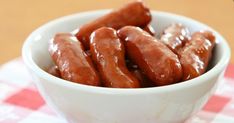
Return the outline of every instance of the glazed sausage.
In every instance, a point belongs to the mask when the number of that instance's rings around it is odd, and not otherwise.
[[[104,83],[104,86],[118,88],[136,88],[140,87],[140,85],[137,79],[130,73],[126,67],[125,60],[125,53],[123,44],[117,36],[116,32],[113,28],[103,27],[98,29],[91,34],[90,43],[90,49],[93,60],[96,64],[100,73],[101,76]]]
[[[52,58],[55,63],[58,67],[60,72],[63,79],[82,84],[97,86],[100,85],[99,78],[98,74],[94,68],[91,58],[86,55],[81,44],[76,38],[76,37],[68,33],[60,33],[55,36],[53,40],[50,41],[49,46],[49,51]]]
[[[148,25],[143,28],[143,30],[149,33],[150,35],[155,36],[155,34],[156,34],[154,29],[153,28],[149,23]]]
[[[118,31],[118,35],[121,39],[125,41],[126,52],[127,52],[129,58],[134,62],[135,62],[148,78],[152,81],[157,85],[161,86],[162,85],[166,85],[174,83],[179,81],[182,77],[182,72],[181,65],[178,58],[176,54],[175,54],[165,45],[161,42],[144,31],[140,28],[131,26],[127,26],[122,28]]]
[[[61,76],[60,72],[58,68],[58,66],[54,65],[50,67],[49,67],[47,71],[47,72],[56,77],[61,78]]]
[[[91,55],[90,50],[86,50],[85,52],[87,56],[91,57]]]
[[[152,87],[154,86],[153,82],[146,77],[135,63],[133,63],[127,56],[125,59],[126,65],[128,69],[132,74],[133,75],[137,78],[140,83],[140,86],[144,88],[147,87]]]
[[[146,77],[142,72],[140,69],[130,69],[130,72],[139,80],[141,88],[142,87],[143,88],[150,87],[154,87],[154,86],[153,82]]]
[[[161,41],[171,49],[174,53],[178,54],[185,44],[189,39],[190,35],[190,34],[187,28],[182,25],[182,24],[175,23],[170,25],[163,31],[160,41]]]
[[[82,26],[81,26],[76,35],[77,39],[81,41],[86,49],[89,49],[89,38],[91,33],[98,28],[106,26],[107,27],[111,27],[115,29],[119,29],[124,26],[129,25],[144,27],[145,26],[151,21],[151,15],[149,9],[140,1],[134,1],[117,10],[113,11],[108,14],[101,17]]]
[[[183,70],[183,80],[188,80],[196,77],[199,76],[205,72],[207,68],[209,61],[212,55],[212,50],[215,44],[215,37],[211,32],[207,31],[203,31],[201,32],[197,32],[192,35],[191,39],[185,46],[183,50],[180,54],[181,57],[180,60]]]

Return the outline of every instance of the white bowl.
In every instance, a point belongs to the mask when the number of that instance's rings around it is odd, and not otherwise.
[[[40,92],[48,104],[54,108],[71,123],[157,123],[180,123],[185,121],[192,115],[201,109],[201,108],[207,101],[217,86],[219,79],[222,78],[230,57],[230,50],[224,38],[216,31],[206,25],[192,19],[177,15],[163,12],[152,11],[153,21],[152,19],[152,24],[158,34],[168,25],[174,22],[178,22],[183,24],[188,27],[191,32],[198,31],[202,29],[207,29],[213,32],[216,36],[217,40],[217,44],[214,51],[214,56],[211,63],[212,69],[199,77],[182,83],[159,87],[134,89],[118,89],[98,87],[76,84],[53,76],[42,70],[52,64],[48,51],[48,42],[57,32],[70,32],[83,24],[109,12],[109,10],[101,10],[99,11],[95,11],[75,14],[57,19],[42,26],[32,33],[27,39],[24,44],[22,52],[23,58],[26,65],[29,69],[35,79],[35,82]]]

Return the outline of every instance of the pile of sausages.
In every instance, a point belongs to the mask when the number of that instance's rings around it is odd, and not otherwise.
[[[165,28],[159,38],[154,37],[155,33],[154,29],[150,25],[151,19],[152,19],[150,11],[142,2],[138,1],[129,3],[121,8],[81,26],[76,34],[66,33],[62,33],[56,34],[54,38],[49,43],[49,52],[55,65],[49,68],[48,72],[63,79],[82,84],[96,86],[119,88],[130,88],[151,87],[167,85],[195,78],[206,72],[207,67],[212,55],[212,50],[215,44],[215,36],[209,31],[199,31],[191,34],[187,28],[181,24],[172,24]]]

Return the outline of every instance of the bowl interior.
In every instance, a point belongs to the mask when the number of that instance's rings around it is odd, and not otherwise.
[[[97,11],[81,13],[76,14],[57,19],[46,24],[41,27],[32,33],[26,42],[26,50],[27,51],[23,51],[23,55],[25,52],[28,56],[32,58],[32,61],[42,69],[45,69],[49,67],[53,63],[49,55],[48,48],[48,41],[51,40],[56,33],[61,32],[70,32],[76,29],[83,24],[93,20],[96,18],[109,12],[109,10],[100,10],[102,11]],[[152,11],[152,14],[153,18],[151,22],[152,25],[158,35],[161,34],[161,33],[164,28],[172,23],[181,23],[187,27],[192,33],[196,31],[203,30],[209,30],[213,32],[216,36],[217,45],[216,46],[214,50],[214,54],[215,54],[211,61],[210,68],[212,68],[225,57],[229,58],[227,57],[228,54],[226,43],[222,37],[215,31],[211,28],[201,23],[191,19],[182,16],[166,13],[164,12]]]

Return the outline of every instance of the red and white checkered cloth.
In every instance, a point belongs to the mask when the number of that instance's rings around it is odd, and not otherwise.
[[[38,92],[37,89],[32,82],[31,76],[26,69],[24,64],[21,58],[19,58],[5,64],[0,67],[0,123],[68,123],[64,119],[58,116],[51,108],[47,106],[42,98]],[[225,74],[225,78],[222,81],[216,92],[210,99],[208,102],[200,112],[188,120],[186,123],[234,123],[234,64],[230,64]]]

